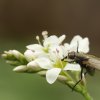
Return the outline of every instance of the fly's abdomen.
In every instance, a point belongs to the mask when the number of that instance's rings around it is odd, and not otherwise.
[[[84,65],[85,64],[90,67],[94,68],[98,70],[100,70],[100,59],[95,57],[89,57],[88,61],[84,61]]]

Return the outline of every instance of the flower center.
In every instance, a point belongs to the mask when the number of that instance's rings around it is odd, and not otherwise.
[[[54,67],[63,69],[65,67],[66,63],[67,62],[61,61],[61,59],[59,55],[59,50],[57,48],[56,51],[54,51],[56,58],[54,62]]]
[[[49,53],[48,52],[49,49],[45,47],[44,46],[43,50],[45,53]]]

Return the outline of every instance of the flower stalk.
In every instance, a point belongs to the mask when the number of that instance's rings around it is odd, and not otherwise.
[[[75,89],[71,91],[75,91],[79,93],[83,96],[85,100],[93,100],[93,99],[88,92],[86,87],[85,87],[80,84],[76,85],[76,87],[74,88]],[[75,83],[71,77],[66,77],[62,75],[59,75],[58,80],[60,82],[65,85],[66,85],[70,88],[73,89],[73,88],[75,84]],[[45,77],[46,73],[46,71],[40,71],[36,73],[39,74],[41,76]],[[69,75],[68,74],[68,76],[69,76]]]

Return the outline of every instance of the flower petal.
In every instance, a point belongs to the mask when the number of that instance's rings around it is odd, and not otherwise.
[[[83,39],[82,38],[82,37],[78,35],[76,36],[72,39],[72,40],[70,44],[70,51],[74,51],[77,52],[77,48],[78,46],[78,51],[81,52],[88,53],[89,51],[89,39],[87,37]],[[78,45],[79,43],[79,47]]]
[[[76,71],[80,71],[81,69],[80,65],[78,64],[73,64],[67,63],[67,64],[64,68],[63,70],[69,70]]]
[[[77,52],[78,43],[82,40],[82,37],[78,35],[76,35],[76,37],[75,35],[70,43],[70,52],[73,51]]]
[[[53,61],[58,59],[62,59],[63,57],[63,47],[61,46],[55,45],[57,46],[51,46],[50,50],[49,51],[49,55],[50,57]]]
[[[64,45],[65,49],[69,51],[70,47],[70,44],[68,43],[64,43]]]
[[[47,82],[51,84],[55,82],[58,76],[61,71],[61,69],[59,68],[53,68],[49,70],[46,72],[46,78]]]
[[[77,43],[78,42],[83,39],[82,38],[82,37],[78,35],[77,35],[75,36],[74,36],[70,43],[72,45],[76,45]]]
[[[37,44],[32,44],[25,47],[28,49],[34,51],[42,51],[43,47],[41,45]]]
[[[66,35],[63,35],[59,37],[59,44],[61,44],[64,40],[66,37]]]
[[[85,38],[79,42],[79,46],[78,51],[81,52],[88,53],[89,51],[89,39],[87,38]]]
[[[45,69],[49,69],[53,68],[52,62],[47,58],[45,57],[42,57],[35,59],[35,61],[41,68]]]
[[[46,47],[53,45],[58,45],[59,44],[59,40],[57,36],[55,35],[53,35],[45,39],[43,44],[45,48]]]

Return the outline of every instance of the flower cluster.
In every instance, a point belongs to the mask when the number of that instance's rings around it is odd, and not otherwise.
[[[58,37],[55,35],[48,36],[48,32],[47,31],[43,31],[42,34],[43,38],[43,42],[42,40],[41,42],[39,36],[36,36],[36,40],[39,42],[37,44],[33,44],[26,46],[27,49],[24,54],[22,54],[18,51],[17,50],[13,50],[5,51],[3,55],[3,56],[7,61],[9,64],[17,66],[17,67],[14,68],[13,71],[20,72],[38,72],[44,70],[46,71],[46,78],[47,82],[51,84],[55,82],[59,75],[63,75],[66,76],[67,70],[75,72],[80,72],[81,68],[81,66],[79,64],[75,63],[70,63],[66,60],[67,61],[62,61],[63,58],[69,55],[67,54],[72,51],[77,52],[77,48],[79,52],[88,53],[89,51],[89,41],[87,37],[86,38],[82,38],[82,37],[78,35],[74,36],[70,43],[63,43],[66,37],[65,35]]]
[[[66,38],[65,34],[59,37],[58,37],[55,35],[48,36],[48,32],[47,31],[43,31],[42,33],[43,39],[41,42],[39,36],[36,36],[37,44],[33,44],[26,46],[27,50],[23,54],[16,50],[14,50],[4,51],[4,54],[2,54],[2,57],[7,60],[5,61],[9,64],[16,67],[12,70],[16,72],[27,73],[36,73],[42,76],[46,77],[47,82],[51,84],[55,82],[57,79],[62,83],[68,86],[73,89],[73,86],[75,91],[81,93],[86,99],[87,100],[93,100],[87,91],[85,79],[84,74],[83,75],[82,73],[83,77],[80,83],[76,85],[76,83],[80,80],[81,66],[81,65],[76,62],[75,61],[71,63],[69,60],[69,53],[73,52],[77,52],[88,53],[89,51],[89,40],[87,37],[83,38],[82,37],[78,35],[74,36],[70,43],[65,43],[63,42]]]

